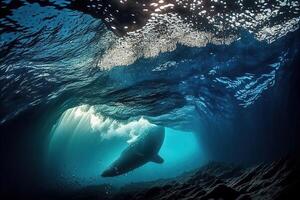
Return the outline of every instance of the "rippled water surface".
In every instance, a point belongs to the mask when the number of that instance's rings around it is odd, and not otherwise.
[[[172,114],[172,119],[180,118],[182,112],[191,113],[196,104],[199,114],[212,115],[230,113],[230,102],[237,100],[237,104],[245,107],[251,105],[260,97],[263,92],[274,85],[278,71],[293,57],[293,40],[281,37],[298,27],[299,15],[299,2],[295,1],[278,3],[274,2],[261,7],[257,4],[258,10],[249,10],[241,8],[237,13],[232,12],[226,15],[237,16],[250,25],[258,15],[272,21],[264,29],[268,29],[263,37],[257,38],[257,34],[263,29],[243,31],[229,45],[216,44],[213,40],[202,42],[199,47],[189,47],[188,43],[179,41],[186,36],[185,31],[193,28],[182,26],[187,23],[177,20],[178,25],[167,25],[168,19],[161,23],[162,28],[167,26],[168,32],[162,32],[157,24],[156,31],[161,32],[161,36],[157,39],[158,47],[147,38],[156,34],[142,29],[139,33],[146,34],[140,39],[132,39],[132,35],[122,37],[120,41],[108,31],[102,21],[85,14],[67,9],[57,9],[53,6],[46,6],[36,3],[27,3],[10,11],[1,21],[2,26],[1,41],[1,98],[2,104],[1,119],[2,123],[30,107],[51,101],[63,94],[68,93],[70,98],[75,97],[76,104],[85,102],[94,105],[99,105],[105,114],[114,115],[118,118],[127,118],[133,116],[147,115],[155,117]],[[153,57],[145,54],[168,45],[163,41],[171,39],[178,42],[177,48]],[[135,52],[135,40],[143,43],[144,58],[138,59],[141,55],[136,55],[137,61],[129,65],[126,61],[131,51]],[[112,62],[123,58],[125,65],[107,70],[105,66],[101,66],[106,58]],[[200,9],[202,5],[200,0],[198,6],[190,3],[191,17],[197,14],[194,10]],[[282,28],[290,23],[293,28],[279,29],[280,33],[271,29],[282,24]],[[160,17],[165,15],[154,12],[154,23],[160,24]],[[201,31],[194,34],[202,36],[209,33]],[[2,7],[9,7],[9,1],[4,1]],[[274,14],[268,15],[270,11],[279,12],[278,16]],[[196,35],[194,41],[201,40]],[[177,4],[186,4],[185,0]],[[281,17],[276,24],[274,20]],[[290,7],[291,11],[284,11]],[[240,6],[244,4],[241,0]],[[177,34],[175,38],[174,30]],[[292,46],[288,46],[288,41]]]

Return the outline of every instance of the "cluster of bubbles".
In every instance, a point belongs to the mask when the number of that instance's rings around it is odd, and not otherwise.
[[[257,40],[264,41],[271,43],[290,32],[299,28],[299,15],[300,7],[298,1],[267,1],[259,0],[250,2],[245,0],[233,1],[226,0],[222,1],[216,0],[211,1],[171,0],[159,0],[157,1],[125,1],[119,2],[127,8],[130,16],[124,26],[121,26],[120,19],[113,13],[109,14],[110,18],[106,18],[108,27],[117,33],[119,29],[126,33],[123,37],[115,39],[115,42],[109,50],[99,61],[99,66],[106,69],[116,66],[133,64],[138,58],[145,57],[156,57],[159,53],[175,50],[177,44],[182,44],[188,46],[193,46],[202,47],[208,44],[228,44],[239,39],[243,30],[247,31],[254,35]],[[140,26],[136,25],[139,18],[143,18],[144,23]],[[109,8],[114,7],[110,4]],[[139,15],[136,13],[143,13]],[[97,1],[92,2],[97,3]]]

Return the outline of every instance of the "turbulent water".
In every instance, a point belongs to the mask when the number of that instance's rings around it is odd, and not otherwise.
[[[197,132],[209,122],[231,121],[236,112],[241,110],[248,111],[271,90],[280,86],[276,85],[285,75],[286,70],[299,51],[299,2],[295,0],[289,1],[231,1],[152,1],[141,8],[133,6],[131,16],[140,15],[138,9],[149,9],[150,14],[141,15],[142,19],[136,27],[133,18],[130,25],[121,20],[121,16],[111,11],[117,4],[115,0],[110,4],[105,0],[98,4],[79,1],[87,6],[103,5],[102,14],[97,15],[93,10],[79,9],[66,1],[1,1],[0,38],[0,122],[2,126],[29,111],[34,110],[38,112],[48,106],[49,116],[55,115],[54,119],[49,119],[54,125],[50,132],[49,152],[53,151],[57,153],[64,143],[58,144],[57,150],[50,149],[60,133],[64,131],[65,126],[70,126],[68,130],[92,132],[98,132],[102,140],[116,136],[123,138],[122,145],[135,140],[139,133],[134,131],[154,124],[182,131],[192,131]],[[86,170],[77,176],[94,176],[99,168]],[[132,1],[119,1],[126,6]],[[82,138],[73,135],[73,142]],[[98,149],[96,144],[89,151]],[[120,145],[114,152],[120,152]],[[137,178],[144,172],[137,172]],[[89,162],[96,158],[91,157]],[[86,147],[90,145],[88,140]],[[70,147],[69,151],[75,150]]]
[[[258,1],[257,10],[240,9],[238,13],[224,14],[232,17],[236,16],[239,20],[228,21],[228,27],[232,24],[244,22],[244,29],[233,38],[228,45],[214,42],[214,32],[191,30],[190,24],[171,15],[165,14],[156,14],[155,20],[149,20],[143,28],[137,31],[138,36],[133,32],[119,39],[106,29],[102,21],[70,9],[60,10],[56,9],[52,6],[42,6],[36,3],[28,3],[15,9],[11,9],[8,15],[1,19],[1,124],[12,118],[21,112],[32,107],[52,101],[66,93],[69,99],[74,99],[73,105],[84,103],[96,105],[103,114],[117,118],[126,119],[130,117],[143,115],[153,117],[165,125],[172,126],[176,123],[185,124],[181,114],[184,113],[184,119],[189,120],[187,116],[193,115],[195,104],[198,108],[197,112],[202,116],[221,115],[230,115],[232,100],[243,106],[248,106],[254,103],[262,94],[266,90],[274,85],[278,72],[293,56],[295,49],[286,45],[288,39],[281,37],[296,29],[299,25],[299,1],[289,1],[269,5],[263,1]],[[264,26],[256,29],[254,23],[263,22]],[[2,8],[8,7],[10,1],[3,1]],[[114,67],[107,71],[107,66],[111,67],[115,64],[124,66]],[[195,8],[201,8],[201,1],[198,6],[193,4]],[[222,39],[226,44],[227,38]],[[213,39],[200,39],[209,37]],[[200,46],[191,48],[187,46]],[[173,51],[158,54],[165,51]],[[210,21],[211,25],[215,20]],[[192,16],[196,14],[194,10]]]

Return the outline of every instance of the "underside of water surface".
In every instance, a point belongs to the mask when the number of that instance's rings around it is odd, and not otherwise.
[[[55,198],[136,199],[235,199],[239,198],[262,199],[289,198],[289,192],[299,183],[299,166],[289,160],[299,157],[300,108],[299,104],[300,62],[299,1],[261,0],[220,1],[184,0],[93,0],[87,1],[5,0],[0,2],[0,124],[1,146],[1,195],[10,197]],[[280,191],[295,179],[291,190]],[[156,130],[161,130],[161,137],[155,137]],[[102,176],[105,171],[110,171],[110,177]],[[265,163],[257,168],[258,163]]]

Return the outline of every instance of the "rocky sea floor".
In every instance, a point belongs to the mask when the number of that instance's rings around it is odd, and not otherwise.
[[[79,191],[73,192],[59,196],[47,197],[50,199],[83,199],[116,200],[155,200],[159,199],[166,200],[174,200],[178,199],[185,200],[204,200],[213,199],[217,200],[221,199],[226,200],[237,199],[241,200],[254,199],[262,199],[266,200],[270,199],[296,199],[298,189],[300,185],[300,173],[298,160],[288,158],[269,163],[264,163],[250,167],[245,168],[232,164],[217,162],[211,162],[197,170],[185,173],[175,178],[169,179],[162,179],[151,182],[133,183],[117,189],[108,185],[91,186],[84,188]]]

